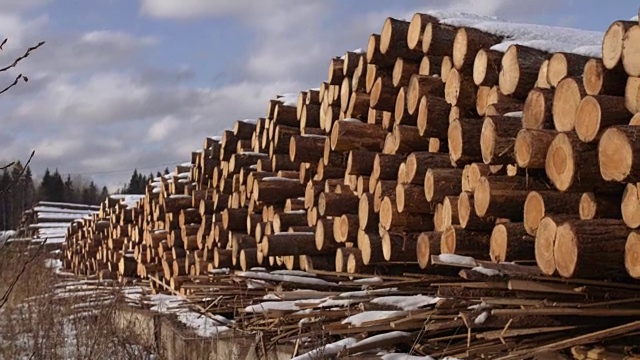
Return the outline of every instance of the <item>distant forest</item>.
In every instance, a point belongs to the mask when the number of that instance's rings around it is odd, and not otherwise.
[[[71,175],[62,176],[57,169],[52,172],[47,168],[41,179],[34,181],[30,166],[24,169],[22,164],[18,161],[12,167],[3,170],[0,179],[0,230],[17,229],[21,216],[24,210],[31,208],[39,201],[67,202],[99,205],[110,193],[106,186],[100,186],[79,176],[72,178]],[[121,194],[144,194],[146,185],[152,178],[163,175],[162,173],[143,175],[135,169],[129,180],[124,186],[112,193]],[[164,174],[169,173],[169,169],[165,169]]]

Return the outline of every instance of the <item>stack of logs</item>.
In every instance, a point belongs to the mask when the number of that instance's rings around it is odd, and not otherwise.
[[[640,279],[640,232],[631,230],[640,226],[640,130],[640,90],[640,27],[636,21],[616,21],[604,36],[602,60],[569,53],[553,53],[515,44],[503,53],[490,48],[506,39],[468,27],[450,26],[427,14],[416,14],[410,22],[387,18],[380,34],[371,35],[365,52],[350,52],[330,60],[328,78],[320,87],[270,100],[265,118],[238,121],[219,138],[206,138],[202,149],[191,154],[191,163],[178,166],[173,174],[154,180],[136,206],[130,207],[110,198],[103,204],[99,214],[69,229],[64,264],[78,273],[108,277],[153,276],[177,291],[184,280],[218,268],[276,268],[362,273],[430,272],[432,254],[449,253],[500,262],[536,263],[544,274],[591,279]]]

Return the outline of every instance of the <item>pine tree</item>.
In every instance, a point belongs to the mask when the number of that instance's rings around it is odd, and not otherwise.
[[[75,191],[73,182],[71,179],[70,175],[68,175],[67,178],[64,183],[63,197],[63,201],[66,202],[75,202],[77,201],[76,196],[76,191]]]
[[[103,186],[101,192],[99,196],[99,202],[101,202],[105,200],[109,195],[109,192],[106,186]]]

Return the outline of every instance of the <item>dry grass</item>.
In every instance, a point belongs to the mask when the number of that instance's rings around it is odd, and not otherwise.
[[[19,245],[0,248],[0,297],[25,268],[6,302],[0,309],[0,359],[161,359],[156,349],[144,347],[136,338],[133,328],[136,324],[129,324],[132,329],[118,329],[112,321],[114,313],[122,300],[121,294],[118,287],[105,287],[92,281],[82,282],[74,278],[57,274],[55,268],[47,266],[49,254]]]

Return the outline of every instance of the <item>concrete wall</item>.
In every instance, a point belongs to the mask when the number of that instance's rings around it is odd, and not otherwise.
[[[113,321],[122,331],[136,337],[144,346],[157,348],[163,359],[172,360],[212,360],[216,359],[233,360],[251,360],[260,358],[256,350],[260,348],[258,338],[255,334],[225,334],[210,338],[203,338],[196,335],[182,324],[176,321],[174,316],[170,314],[160,314],[150,311],[124,307],[115,311]],[[290,359],[293,347],[288,346],[281,346],[276,349],[268,349],[267,360],[281,360]]]

